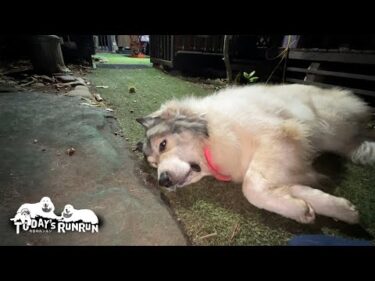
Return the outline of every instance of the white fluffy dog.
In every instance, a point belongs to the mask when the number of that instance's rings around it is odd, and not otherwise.
[[[67,204],[64,208],[64,209],[61,216],[62,221],[67,222],[76,222],[81,221],[87,223],[97,224],[98,223],[98,219],[94,212],[92,210],[86,209],[76,210],[71,204]]]
[[[150,165],[158,169],[159,184],[168,187],[181,187],[195,182],[208,175],[224,181],[242,182],[242,192],[249,202],[258,207],[284,216],[302,223],[313,223],[316,214],[327,216],[350,223],[358,223],[358,212],[348,200],[328,194],[313,187],[321,176],[312,167],[313,159],[322,152],[332,152],[346,157],[359,164],[371,164],[375,162],[375,143],[368,136],[366,126],[371,116],[371,109],[364,102],[347,90],[321,88],[303,85],[255,85],[242,87],[227,88],[213,95],[201,98],[189,98],[167,102],[157,111],[145,117],[136,119],[146,128],[146,140],[143,145],[143,151]]]
[[[36,203],[26,203],[20,206],[15,216],[12,220],[21,220],[22,222],[26,221],[30,223],[32,218],[40,217],[45,218],[54,219],[58,219],[58,215],[57,217],[54,212],[55,208],[55,207],[50,198],[48,197],[43,197],[40,202]]]
[[[15,217],[10,220],[13,221],[18,221],[20,220],[22,224],[31,225],[31,221],[30,212],[29,210],[25,208],[16,213]]]

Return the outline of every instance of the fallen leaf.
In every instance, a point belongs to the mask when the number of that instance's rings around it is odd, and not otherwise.
[[[99,102],[103,101],[103,98],[98,94],[94,94],[95,99]]]
[[[66,153],[70,156],[72,156],[75,152],[76,150],[72,147],[68,149],[67,148]]]

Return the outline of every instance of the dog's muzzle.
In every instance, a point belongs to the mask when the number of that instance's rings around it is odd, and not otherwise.
[[[70,218],[72,215],[72,213],[68,214],[70,213],[64,213],[63,216],[65,218]]]
[[[42,211],[47,213],[51,211],[52,209],[51,207],[50,209],[46,203],[42,209]]]

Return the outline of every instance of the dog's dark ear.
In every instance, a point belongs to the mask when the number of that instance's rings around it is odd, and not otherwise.
[[[136,121],[146,128],[147,129],[156,124],[160,119],[159,117],[155,117],[145,116],[147,117],[136,118]]]
[[[143,142],[139,141],[136,145],[136,149],[134,150],[141,152],[143,152]]]

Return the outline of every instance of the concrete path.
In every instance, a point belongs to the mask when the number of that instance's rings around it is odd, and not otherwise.
[[[179,227],[158,195],[145,187],[135,174],[134,161],[124,137],[113,134],[120,130],[112,113],[98,108],[83,105],[79,97],[58,96],[53,94],[30,92],[1,92],[0,97],[0,245],[185,245],[186,241]],[[100,219],[99,233],[36,233],[22,232],[17,235],[13,224],[10,220],[23,203],[35,203],[45,196],[50,197],[55,206],[55,214],[59,216],[66,204],[71,204],[77,209],[92,209]],[[65,151],[72,146],[76,152],[70,156]]]

